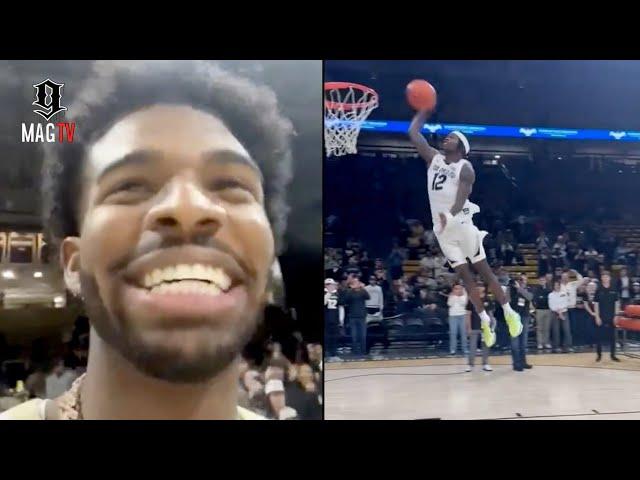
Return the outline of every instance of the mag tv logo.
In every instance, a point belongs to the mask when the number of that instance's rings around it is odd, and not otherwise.
[[[33,113],[43,118],[48,123],[22,123],[22,143],[73,143],[75,131],[75,123],[71,122],[53,122],[54,117],[61,112],[68,110],[62,103],[63,88],[64,84],[55,82],[48,78],[47,79],[33,86],[35,90],[35,99],[31,105],[35,106]]]

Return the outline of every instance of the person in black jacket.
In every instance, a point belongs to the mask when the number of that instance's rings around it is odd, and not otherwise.
[[[522,334],[517,337],[511,339],[511,350],[513,362],[513,369],[517,371],[523,371],[523,369],[531,369],[532,367],[526,360],[526,353],[530,320],[529,308],[533,296],[527,284],[527,275],[523,273],[520,276],[520,281],[512,280],[509,286],[509,296],[511,307],[520,314],[521,319],[523,326]]]
[[[536,285],[533,289],[533,297],[532,302],[536,310],[537,342],[537,347],[539,351],[545,348],[550,350],[552,347],[550,341],[551,313],[548,303],[548,296],[552,290],[547,281],[546,275],[540,275],[539,280],[539,285]]]
[[[370,298],[369,293],[365,290],[365,286],[356,275],[350,275],[347,284],[347,288],[341,292],[339,299],[339,304],[345,306],[347,320],[350,326],[352,346],[352,355],[360,356],[366,354],[366,319],[367,311],[365,303]]]

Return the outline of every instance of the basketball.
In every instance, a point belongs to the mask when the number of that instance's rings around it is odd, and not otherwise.
[[[406,91],[407,101],[412,108],[419,111],[424,110],[431,110],[435,107],[437,99],[437,94],[435,88],[430,83],[425,80],[419,79],[413,79],[407,86]]]

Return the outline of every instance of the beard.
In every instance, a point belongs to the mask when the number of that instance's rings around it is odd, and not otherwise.
[[[253,335],[262,319],[262,310],[258,308],[249,313],[240,321],[232,323],[232,327],[223,329],[212,325],[197,329],[159,327],[143,330],[137,327],[136,320],[125,314],[123,305],[116,300],[111,311],[104,305],[95,277],[81,271],[80,276],[81,289],[86,311],[92,325],[99,337],[143,374],[157,379],[175,383],[201,383],[210,380],[226,369],[240,354]]]

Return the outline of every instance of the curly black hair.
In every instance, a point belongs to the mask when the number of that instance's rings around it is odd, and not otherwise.
[[[71,91],[70,84],[65,85],[64,95],[74,98],[64,113],[64,121],[76,122],[74,143],[45,144],[41,186],[42,190],[43,222],[46,236],[55,248],[64,237],[79,235],[79,206],[82,165],[88,148],[115,123],[128,113],[156,104],[184,104],[213,114],[221,119],[247,150],[263,173],[266,211],[272,227],[277,253],[281,253],[289,208],[286,199],[286,189],[292,177],[292,162],[291,139],[294,133],[292,123],[280,113],[275,93],[268,87],[256,84],[211,62],[199,61],[95,61],[92,66],[91,72],[77,91]]]

